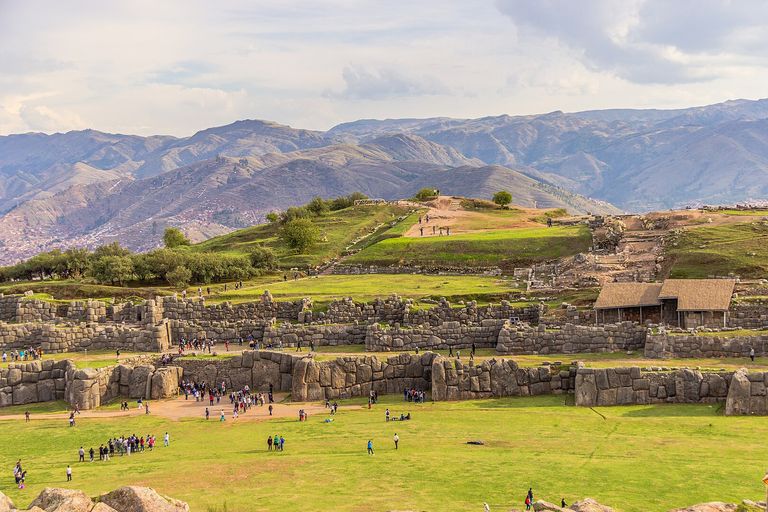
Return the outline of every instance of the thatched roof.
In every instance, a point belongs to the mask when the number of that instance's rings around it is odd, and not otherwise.
[[[729,309],[734,287],[736,281],[728,279],[666,279],[663,284],[659,295],[659,299],[678,299],[677,311],[725,311]]]
[[[616,283],[607,283],[603,286],[597,299],[594,305],[594,309],[607,309],[624,308],[644,306],[655,306],[660,304],[658,297],[662,287],[662,283],[642,283],[628,282],[624,283],[618,282]]]

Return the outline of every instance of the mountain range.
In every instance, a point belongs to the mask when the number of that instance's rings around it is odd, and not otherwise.
[[[432,118],[424,119],[361,120],[339,125],[325,132],[299,129],[268,121],[246,120],[197,132],[190,137],[118,135],[89,130],[50,134],[32,133],[0,136],[0,265],[44,250],[75,245],[95,246],[115,239],[137,251],[158,246],[164,226],[180,226],[192,239],[199,240],[261,221],[267,212],[306,202],[314,196],[332,197],[356,191],[387,199],[408,197],[422,187],[437,187],[442,193],[486,198],[502,188],[512,191],[515,203],[525,206],[562,207],[572,212],[611,213],[669,208],[692,204],[727,204],[762,199],[768,190],[768,100],[736,100],[714,105],[676,110],[639,110],[623,109],[521,116],[506,115],[473,119]]]

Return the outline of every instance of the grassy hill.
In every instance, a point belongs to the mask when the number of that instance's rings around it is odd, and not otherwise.
[[[726,225],[697,227],[687,230],[668,247],[667,254],[672,262],[670,276],[677,278],[705,278],[711,276],[726,276],[731,273],[746,278],[762,278],[768,273],[768,225],[764,222],[751,222]]]
[[[190,246],[189,250],[205,252],[216,252],[232,254],[248,254],[251,249],[258,245],[269,248],[274,251],[278,258],[279,264],[282,268],[315,266],[339,256],[350,246],[365,235],[378,236],[389,230],[391,225],[400,217],[408,214],[409,210],[405,207],[387,204],[379,205],[354,206],[312,218],[311,221],[319,228],[322,240],[302,254],[297,253],[279,238],[279,224],[275,223],[255,226],[210,239],[204,242]]]
[[[586,226],[556,226],[552,227],[507,229],[429,238],[402,237],[387,239],[372,245],[347,259],[345,263],[372,265],[397,265],[497,266],[508,269],[514,267],[550,260],[586,251],[591,243],[591,234]]]

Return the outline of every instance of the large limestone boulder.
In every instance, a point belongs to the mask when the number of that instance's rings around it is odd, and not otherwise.
[[[131,486],[126,486],[101,496],[99,501],[111,507],[118,512],[189,512],[190,508],[187,504],[181,501],[162,496],[153,489],[145,487]]]
[[[672,510],[669,512],[735,512],[738,508],[736,504],[725,503],[721,502],[709,502]]]
[[[117,512],[114,508],[110,507],[110,506],[100,502],[99,504],[98,502],[90,512]]]
[[[602,505],[595,500],[591,498],[586,498],[572,504],[568,509],[578,512],[613,512],[613,508],[603,505]]]
[[[725,412],[726,415],[745,415],[750,413],[751,384],[748,378],[747,369],[740,369],[734,373],[731,380],[726,401]]]
[[[20,405],[38,402],[37,383],[22,383],[13,388],[13,405]]]
[[[84,493],[78,490],[55,488],[45,488],[31,504],[30,507],[38,507],[48,512],[90,512],[94,505],[93,501]]]
[[[533,503],[534,512],[539,512],[546,511],[553,512],[566,512],[567,510],[549,502],[542,500],[538,500]]]
[[[151,398],[156,399],[169,398],[178,396],[181,368],[177,367],[164,367],[156,370],[152,376],[151,385]]]
[[[154,367],[150,365],[142,365],[134,368],[130,375],[129,384],[129,398],[148,398],[147,393],[150,382],[151,376],[154,371]]]
[[[15,508],[14,504],[10,498],[4,494],[5,493],[0,492],[0,512],[9,512],[16,509]]]
[[[580,369],[576,375],[575,384],[575,402],[577,406],[586,406],[591,407],[597,405],[598,400],[597,399],[598,392],[596,382],[596,378],[593,370]]]

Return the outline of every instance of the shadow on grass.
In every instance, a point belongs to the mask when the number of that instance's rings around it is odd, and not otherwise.
[[[612,414],[610,413],[618,408],[612,407],[602,407],[598,409],[608,416],[635,417],[689,417],[722,416],[724,413],[724,404],[655,404],[648,406],[630,406],[629,410],[619,410],[620,414]]]

